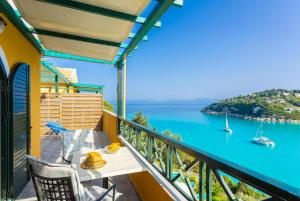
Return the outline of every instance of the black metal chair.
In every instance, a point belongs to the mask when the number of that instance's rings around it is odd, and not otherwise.
[[[82,185],[79,181],[77,173],[70,165],[58,164],[49,163],[45,161],[37,159],[31,156],[27,156],[29,164],[29,170],[33,183],[36,193],[36,195],[39,201],[98,201],[115,200],[115,195],[116,185],[113,185],[107,189],[97,186],[93,186],[86,184]]]

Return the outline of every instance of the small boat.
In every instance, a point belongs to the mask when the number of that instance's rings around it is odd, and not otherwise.
[[[269,147],[275,147],[275,142],[271,140],[267,137],[263,136],[257,137],[259,136],[257,135],[262,133],[262,124],[260,124],[260,125],[257,132],[255,137],[253,139],[252,137],[252,142],[256,144],[263,145]]]
[[[226,111],[226,115],[225,126],[224,131],[225,131],[231,134],[233,132],[232,129],[229,128],[228,120],[227,113]]]

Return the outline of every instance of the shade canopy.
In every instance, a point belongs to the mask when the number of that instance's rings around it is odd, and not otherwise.
[[[135,49],[140,41],[145,39],[147,32],[154,26],[161,26],[159,19],[163,14],[172,4],[177,5],[182,5],[183,1],[173,0],[154,0],[154,6],[152,6],[153,1],[149,0],[74,0],[70,1],[54,0],[12,0],[15,6],[17,15],[24,19],[27,25],[28,31],[35,35],[41,46],[45,55],[48,56],[58,55],[61,57],[68,55],[67,58],[73,58],[87,60],[95,59],[104,63],[116,64],[129,55],[131,51]],[[144,13],[148,13],[146,17],[140,17]],[[136,23],[140,24],[139,28],[134,27]],[[131,32],[137,29],[136,33]]]

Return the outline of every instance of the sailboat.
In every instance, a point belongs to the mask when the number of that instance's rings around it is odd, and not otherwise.
[[[258,137],[259,134],[262,134],[262,123],[260,123],[260,125],[256,133],[256,135],[253,139],[252,137],[252,142],[256,144],[263,145],[269,147],[275,147],[275,142],[271,140],[267,137],[263,136],[262,135]]]
[[[226,115],[225,126],[224,131],[225,131],[231,134],[233,132],[232,129],[229,128],[228,120],[227,113],[226,111]]]

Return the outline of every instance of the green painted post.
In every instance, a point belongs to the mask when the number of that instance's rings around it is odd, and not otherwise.
[[[66,92],[69,93],[69,85],[67,85]]]
[[[123,90],[122,83],[122,67],[118,67],[117,70],[117,113],[118,117],[122,117],[123,116],[122,111],[123,111],[122,108],[122,88]]]
[[[212,175],[211,170],[207,164],[206,167],[206,200],[208,201],[212,201]]]
[[[57,74],[56,76],[55,74],[55,93],[57,94],[59,91],[58,78]]]
[[[136,132],[136,148],[139,153],[140,150],[140,145],[141,135],[141,131],[137,129]]]
[[[122,64],[118,66],[117,67],[117,115],[125,119],[126,115],[126,59],[124,59]]]
[[[147,158],[150,163],[152,162],[152,149],[153,137],[151,137],[148,133],[148,139],[147,154]]]
[[[167,144],[167,161],[166,174],[168,179],[171,180],[172,178],[172,150],[171,145]]]
[[[204,163],[205,162],[201,161],[199,163],[199,201],[205,201],[203,200],[204,198],[204,174],[203,176],[204,168]]]

